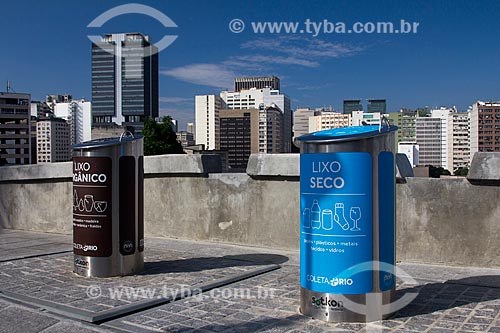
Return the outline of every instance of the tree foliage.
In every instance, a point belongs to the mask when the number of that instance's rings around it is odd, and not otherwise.
[[[459,168],[453,173],[457,176],[467,176],[469,171],[469,169],[467,168]]]
[[[163,118],[161,123],[157,123],[153,118],[147,118],[144,123],[144,128],[142,132],[144,136],[144,155],[147,156],[151,155],[174,154],[184,154],[181,144],[177,140],[176,134],[171,127],[171,116],[167,116]]]
[[[450,171],[441,167],[437,167],[430,165],[429,166],[429,176],[433,178],[440,178],[441,175],[451,175]]]

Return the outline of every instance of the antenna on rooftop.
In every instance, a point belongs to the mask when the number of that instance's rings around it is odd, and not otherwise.
[[[6,92],[15,92],[11,87],[10,80],[7,80],[6,87]]]

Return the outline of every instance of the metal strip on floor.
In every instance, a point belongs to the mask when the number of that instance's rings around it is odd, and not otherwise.
[[[11,292],[0,290],[0,296],[25,304],[33,306],[34,305],[38,306],[50,312],[69,318],[98,324],[141,311],[191,296],[190,294],[179,292],[172,296],[150,299],[98,312],[93,312],[80,309],[61,304]],[[253,277],[279,269],[281,267],[276,264],[270,264],[242,273],[234,274],[227,277],[191,286],[187,291],[192,290],[197,290],[204,292]]]

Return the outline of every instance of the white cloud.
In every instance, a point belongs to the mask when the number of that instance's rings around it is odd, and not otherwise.
[[[232,87],[234,78],[237,74],[225,66],[220,64],[208,64],[192,64],[167,70],[161,71],[161,74],[167,75],[183,81],[195,84],[209,86],[217,88],[228,89]]]
[[[260,38],[243,43],[240,48],[245,53],[233,56],[214,64],[204,63],[192,64],[171,69],[161,71],[162,74],[173,77],[181,81],[223,89],[232,89],[234,77],[243,76],[241,72],[237,73],[234,69],[243,70],[253,75],[263,75],[271,72],[275,74],[279,66],[300,66],[310,68],[319,68],[322,61],[343,57],[352,56],[364,50],[363,47],[327,41],[316,38],[296,36],[282,36],[271,38]]]
[[[364,50],[364,48],[357,46],[325,41],[317,38],[309,38],[297,36],[285,36],[287,37],[269,38],[260,38],[246,42],[241,45],[241,49],[246,49],[253,50],[257,52],[270,51],[276,54],[284,54],[298,59],[311,61],[313,59],[339,58],[340,57],[351,56]]]
[[[277,56],[258,54],[256,55],[251,55],[239,56],[235,58],[241,63],[244,63],[248,65],[248,67],[253,67],[259,64],[284,65],[296,65],[308,67],[317,67],[320,65],[318,62],[312,61],[306,59],[302,59],[291,56]]]

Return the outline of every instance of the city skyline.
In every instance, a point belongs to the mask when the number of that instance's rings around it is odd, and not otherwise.
[[[477,100],[498,100],[496,77],[500,72],[497,62],[500,46],[490,43],[500,25],[496,18],[500,10],[493,0],[476,4],[463,1],[409,2],[384,1],[376,5],[369,2],[325,1],[304,9],[300,2],[242,3],[227,9],[223,2],[200,3],[192,1],[141,1],[171,18],[178,27],[166,28],[149,16],[138,14],[129,14],[113,18],[98,28],[87,28],[90,22],[105,11],[128,2],[121,1],[49,2],[22,1],[4,4],[5,11],[24,15],[6,15],[1,24],[4,32],[16,27],[16,33],[6,34],[4,43],[16,51],[0,53],[1,72],[0,83],[10,80],[15,91],[30,93],[34,101],[53,93],[69,93],[78,98],[91,99],[90,35],[136,31],[150,35],[156,43],[164,35],[176,35],[177,39],[160,54],[160,117],[169,114],[180,121],[181,129],[194,118],[194,95],[217,94],[222,89],[232,90],[234,77],[276,75],[282,79],[281,90],[291,97],[292,110],[305,106],[316,107],[333,105],[340,112],[343,99],[386,98],[388,113],[402,108],[454,106],[463,112]],[[251,22],[303,22],[307,20],[354,23],[388,21],[396,23],[402,20],[419,23],[417,34],[325,34],[255,33],[251,31]],[[232,33],[227,25],[236,18],[246,21],[246,30],[240,33]],[[487,52],[480,52],[472,45],[488,45]],[[37,24],[40,17],[55,17],[42,25]]]

